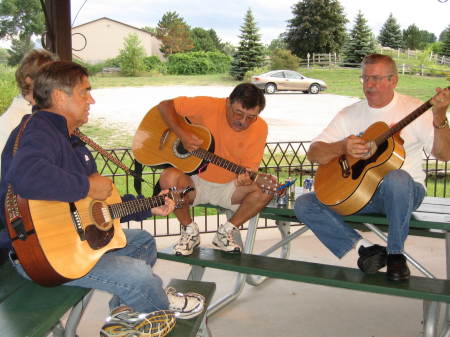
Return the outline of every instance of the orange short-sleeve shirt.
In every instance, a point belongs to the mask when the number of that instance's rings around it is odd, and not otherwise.
[[[230,127],[226,118],[226,98],[218,98],[202,96],[196,97],[187,97],[184,96],[173,99],[175,109],[178,114],[188,118],[194,124],[198,124],[204,126],[209,129],[214,139],[215,146],[214,151],[215,154],[232,162],[255,171],[258,170],[260,162],[263,156],[268,130],[266,122],[260,117],[245,130],[239,132],[235,131]],[[236,174],[220,167],[210,163],[207,168],[198,175],[208,181],[216,183],[226,183],[231,181],[236,178]]]

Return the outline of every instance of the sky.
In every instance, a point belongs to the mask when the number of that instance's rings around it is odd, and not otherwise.
[[[292,6],[299,1],[288,0],[148,0],[71,0],[73,26],[79,25],[102,17],[106,17],[140,28],[145,26],[156,27],[158,22],[167,11],[175,11],[192,27],[211,28],[215,30],[222,42],[230,42],[236,46],[239,42],[240,27],[243,23],[246,11],[251,8],[263,43],[268,44],[286,30],[288,20],[292,18]],[[450,24],[450,0],[339,0],[349,21],[347,28],[352,28],[357,12],[361,10],[374,34],[377,35],[391,12],[403,30],[414,22],[420,29],[434,33],[438,39],[440,33]],[[4,40],[0,45],[6,45]]]
[[[192,27],[200,27],[206,29],[214,28],[222,42],[230,42],[236,46],[239,41],[240,27],[242,26],[247,8],[251,9],[258,27],[262,42],[268,44],[286,30],[288,20],[292,18],[292,7],[299,1],[289,0],[226,0],[222,1],[212,0],[88,0],[75,19],[75,26],[104,16],[141,28],[145,26],[156,27],[163,14],[169,11],[175,11]],[[361,10],[374,34],[377,35],[391,12],[403,30],[413,23],[421,29],[434,33],[437,37],[450,23],[450,0],[339,0],[349,21],[348,28],[352,28],[357,12]],[[72,0],[72,21],[80,8],[86,0]]]

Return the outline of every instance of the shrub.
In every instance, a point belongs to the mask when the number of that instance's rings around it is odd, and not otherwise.
[[[227,72],[231,63],[231,58],[223,53],[217,52],[192,52],[188,53],[179,53],[170,55],[168,59],[167,68],[169,74],[189,75],[198,74],[220,73]]]
[[[161,61],[157,56],[149,56],[144,58],[144,63],[145,71],[149,72],[152,74],[166,74],[167,72],[167,67],[166,62]]]
[[[271,60],[271,68],[272,70],[281,69],[287,69],[294,70],[298,69],[300,62],[300,58],[292,54],[290,50],[282,49],[277,49],[272,53]]]
[[[146,55],[145,50],[142,45],[141,42],[136,34],[129,34],[124,40],[124,46],[120,51],[119,58],[120,68],[123,75],[128,76],[136,76],[137,74],[145,69],[143,61]]]
[[[16,85],[15,78],[15,72],[16,68],[7,66],[3,64],[0,64],[0,115],[2,115],[10,105],[14,97],[18,95],[19,91]]]
[[[243,80],[246,82],[250,82],[252,76],[259,75],[267,72],[270,70],[267,66],[265,67],[261,67],[255,68],[246,72]]]
[[[78,59],[74,59],[74,63],[75,62],[81,65],[87,69],[90,76],[96,75],[97,73],[101,72],[104,66],[104,62],[93,64],[88,63]]]

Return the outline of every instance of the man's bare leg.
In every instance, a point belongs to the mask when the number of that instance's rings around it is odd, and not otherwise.
[[[232,204],[240,204],[239,207],[231,218],[230,222],[237,227],[241,227],[244,223],[257,214],[272,200],[273,196],[272,194],[268,194],[264,192],[254,183],[249,186],[241,186],[236,188],[236,190],[232,196]]]
[[[166,189],[175,185],[179,191],[189,186],[195,187],[193,182],[191,178],[183,172],[175,168],[166,168],[162,173],[160,177],[160,181],[161,189]],[[183,207],[175,210],[174,213],[182,226],[186,226],[193,221],[189,211],[191,205],[195,199],[196,191],[195,190],[188,193],[185,197],[185,201]]]
[[[200,244],[200,238],[198,226],[192,219],[190,215],[189,209],[195,198],[195,190],[188,193],[185,197],[185,201],[182,208],[175,210],[174,213],[182,226],[181,231],[181,235],[176,245],[174,247],[175,255],[188,255],[192,254],[194,248]],[[160,182],[161,188],[164,189],[175,185],[179,190],[189,186],[195,187],[191,178],[179,170],[174,168],[168,168],[161,173]]]

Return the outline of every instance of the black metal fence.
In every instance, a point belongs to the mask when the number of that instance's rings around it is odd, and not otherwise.
[[[259,170],[276,175],[281,182],[289,178],[297,178],[295,186],[302,186],[305,178],[313,178],[318,165],[310,163],[306,157],[306,153],[311,141],[292,141],[288,142],[270,142],[266,144],[265,153]],[[424,152],[423,168],[426,173],[426,183],[428,196],[449,197],[450,193],[448,189],[449,179],[447,162],[438,161]],[[130,193],[135,193],[134,178],[96,151],[92,151],[100,174],[111,177],[121,194]],[[212,232],[216,230],[219,221],[219,213],[215,210],[196,207],[192,209],[192,215],[203,222],[202,232]],[[179,235],[179,228],[170,221],[171,217],[163,218],[154,217],[151,221],[150,232],[155,236],[162,236]],[[142,191],[145,196],[150,196],[162,170],[144,166],[143,177],[147,183],[142,185]],[[134,171],[134,164],[131,148],[119,148],[107,150],[113,155]],[[265,220],[259,227],[272,227]],[[146,225],[150,224],[148,219]]]

